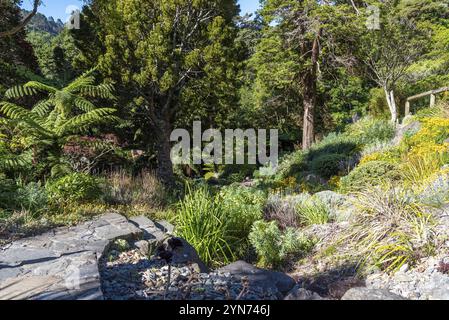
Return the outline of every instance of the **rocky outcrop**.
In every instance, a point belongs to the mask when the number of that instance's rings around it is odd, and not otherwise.
[[[407,266],[396,273],[391,275],[380,273],[371,275],[367,278],[366,283],[369,288],[377,289],[382,288],[412,300],[449,300],[449,277],[445,266],[449,266],[449,257],[432,257],[420,262],[417,267],[410,269]]]

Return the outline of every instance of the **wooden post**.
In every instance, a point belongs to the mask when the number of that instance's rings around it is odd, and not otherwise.
[[[430,106],[431,108],[435,106],[436,102],[436,96],[433,94],[431,94],[430,97]]]
[[[405,106],[405,116],[409,116],[410,114],[410,101],[407,100]]]

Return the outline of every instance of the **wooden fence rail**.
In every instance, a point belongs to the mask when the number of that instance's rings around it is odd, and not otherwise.
[[[410,114],[410,106],[412,101],[429,96],[430,96],[430,107],[431,107],[435,106],[436,100],[436,95],[444,92],[449,91],[449,87],[444,87],[438,89],[429,91],[413,96],[409,97],[406,101],[405,110],[405,116],[411,115]]]

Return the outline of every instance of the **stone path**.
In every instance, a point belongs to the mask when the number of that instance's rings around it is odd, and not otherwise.
[[[91,221],[72,228],[60,228],[48,233],[32,238],[18,241],[0,249],[0,300],[9,299],[37,299],[41,300],[52,299],[62,300],[67,299],[103,299],[98,266],[99,261],[113,241],[120,238],[133,240],[143,237],[144,231],[136,226],[120,215],[112,213],[97,218]]]

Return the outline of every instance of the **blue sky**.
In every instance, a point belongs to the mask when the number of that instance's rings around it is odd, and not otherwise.
[[[47,16],[51,16],[57,19],[66,20],[68,16],[66,13],[66,8],[71,5],[74,5],[81,8],[83,2],[79,0],[43,0],[44,4],[40,7],[39,11]],[[251,13],[257,10],[259,6],[259,0],[238,0],[241,7],[242,15],[246,13]],[[23,0],[23,7],[29,10],[32,6],[33,0]]]

